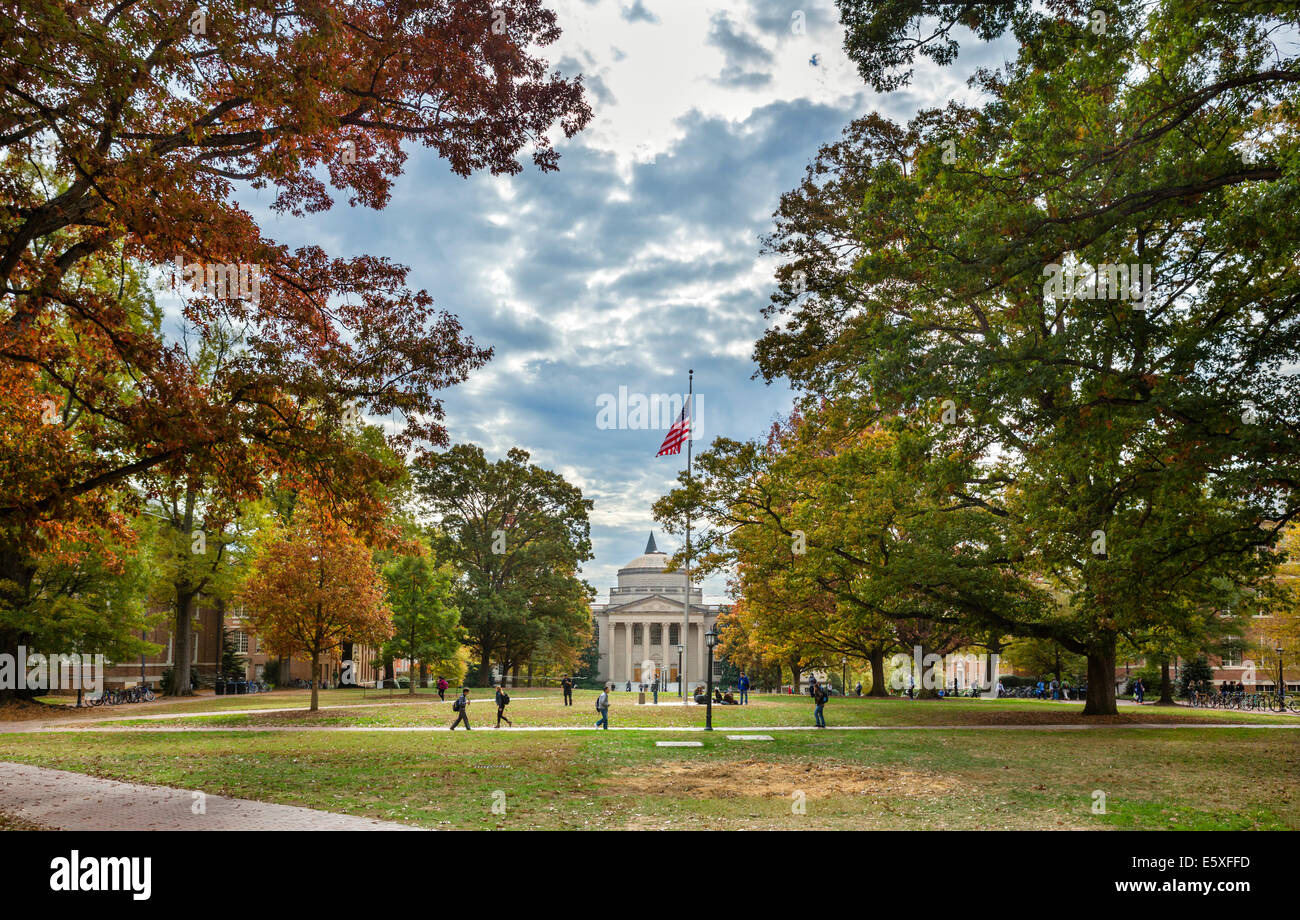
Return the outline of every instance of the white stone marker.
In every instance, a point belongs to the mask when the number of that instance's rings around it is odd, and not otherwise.
[[[728,735],[726,740],[737,741],[770,741],[774,740],[773,736],[767,735]]]
[[[658,741],[654,743],[660,747],[703,747],[702,742],[696,741]]]

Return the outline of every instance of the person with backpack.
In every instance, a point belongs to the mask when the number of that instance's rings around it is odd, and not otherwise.
[[[739,702],[743,705],[747,704],[748,700],[748,692],[750,688],[750,681],[747,675],[742,672],[739,677],[737,687],[739,694]]]
[[[573,697],[574,681],[569,675],[565,675],[561,682],[561,686],[563,693],[563,705],[568,706],[573,705]]]
[[[860,698],[862,695],[862,685],[860,681],[855,685],[855,695]]]
[[[814,714],[816,727],[826,728],[823,709],[826,703],[829,699],[829,693],[826,687],[821,684],[815,684],[813,688],[813,697],[815,704]]]
[[[497,717],[496,728],[499,728],[502,720],[506,721],[507,725],[512,727],[512,722],[505,714],[505,709],[510,701],[510,697],[504,690],[503,685],[499,685],[496,690],[495,699],[497,707]]]
[[[1133,693],[1136,701],[1139,705],[1143,703],[1144,700],[1145,688],[1140,677],[1135,680],[1133,687]]]
[[[448,682],[444,678],[440,676],[437,681],[437,690],[440,700],[445,702],[445,693],[449,686]]]
[[[595,726],[608,730],[609,696],[605,685],[602,685],[602,690],[597,699],[595,705],[597,711],[602,717],[595,723]]]
[[[471,728],[467,715],[467,711],[469,703],[468,694],[468,688],[462,688],[461,694],[457,699],[453,701],[453,709],[457,714],[457,718],[449,728],[454,731],[457,726],[463,722],[467,731]]]

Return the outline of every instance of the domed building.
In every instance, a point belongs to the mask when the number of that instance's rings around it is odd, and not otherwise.
[[[703,637],[726,607],[718,604],[704,605],[701,588],[691,587],[689,630],[684,642],[682,636],[685,577],[681,570],[670,574],[666,571],[668,555],[657,549],[652,532],[644,553],[628,562],[617,574],[617,585],[610,588],[608,603],[592,605],[599,655],[599,679],[613,683],[621,689],[630,681],[634,688],[640,683],[652,681],[657,673],[668,685],[661,684],[661,690],[675,693],[679,675],[679,658],[685,658],[687,680],[691,686],[704,682],[707,654]],[[679,657],[678,645],[686,647]]]

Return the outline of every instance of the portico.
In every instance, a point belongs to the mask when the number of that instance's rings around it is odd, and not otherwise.
[[[618,685],[648,683],[658,675],[666,692],[676,692],[679,675],[678,645],[683,645],[688,679],[692,685],[704,681],[708,658],[703,636],[723,609],[720,605],[704,605],[701,589],[692,588],[689,628],[683,640],[682,632],[683,618],[684,578],[680,573],[666,573],[667,555],[658,550],[652,534],[644,554],[632,560],[618,572],[618,585],[610,589],[609,604],[592,606],[599,640],[601,679]]]

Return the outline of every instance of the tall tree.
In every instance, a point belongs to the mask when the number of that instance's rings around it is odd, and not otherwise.
[[[478,660],[477,679],[482,686],[488,682],[493,659],[505,670],[527,661],[544,637],[567,637],[576,646],[590,627],[590,603],[595,591],[577,575],[580,564],[592,557],[588,517],[592,502],[560,475],[529,463],[529,453],[513,447],[504,458],[489,463],[482,449],[465,443],[425,458],[413,468],[417,492],[439,520],[431,541],[438,558],[450,561],[461,574],[456,601],[468,642]]]
[[[388,599],[393,611],[393,636],[385,645],[382,653],[386,661],[392,657],[405,657],[410,663],[409,693],[414,695],[418,683],[415,662],[419,661],[422,674],[430,665],[441,666],[451,663],[458,651],[459,613],[453,603],[455,572],[449,564],[438,565],[426,538],[420,537],[409,542],[383,565],[383,572],[388,588]]]
[[[876,115],[855,123],[843,144],[826,148],[801,188],[783,199],[771,248],[786,257],[773,309],[789,313],[761,341],[756,352],[764,375],[788,377],[812,398],[847,397],[881,413],[953,414],[950,437],[976,464],[949,488],[999,521],[1008,566],[1060,599],[1046,621],[983,610],[989,628],[1053,638],[1089,659],[1088,713],[1112,713],[1116,642],[1193,629],[1199,605],[1218,609],[1267,571],[1280,528],[1299,511],[1295,415],[1300,385],[1279,369],[1297,360],[1300,289],[1295,221],[1269,218],[1296,210],[1294,110],[1300,83],[1296,57],[1270,51],[1272,34],[1295,24],[1296,12],[1274,4],[1161,3],[1118,6],[1101,29],[1067,3],[1054,3],[1053,16],[1027,4],[955,5],[997,33],[1010,22],[1022,47],[1004,73],[978,72],[973,82],[991,98],[986,105],[923,112],[904,129]],[[850,47],[869,76],[887,79],[917,54],[908,20],[935,5],[928,2],[869,5],[845,1]],[[854,240],[851,270],[826,257],[846,234]],[[827,179],[848,176],[859,200]]]
[[[310,659],[312,677],[310,711],[318,710],[322,658],[347,640],[378,645],[392,635],[392,611],[387,604],[385,581],[374,565],[371,550],[342,523],[317,504],[303,501],[296,510],[290,527],[263,547],[239,593],[249,622],[267,649],[278,656],[301,655]]]
[[[294,250],[268,237],[236,198],[250,190],[273,188],[273,210],[300,216],[332,207],[326,181],[355,204],[384,208],[407,156],[402,144],[416,141],[437,152],[458,175],[518,173],[524,153],[544,172],[558,168],[551,132],[572,136],[592,117],[580,82],[555,75],[536,51],[560,37],[555,16],[537,0],[411,0],[399,3],[231,0],[199,8],[180,0],[62,3],[4,1],[0,6],[5,55],[0,84],[0,392],[15,411],[0,418],[0,440],[16,449],[0,471],[0,578],[21,593],[33,570],[30,535],[47,526],[97,513],[104,493],[147,471],[187,458],[219,471],[223,488],[248,488],[267,472],[296,472],[356,501],[376,481],[398,474],[347,442],[345,418],[357,411],[396,418],[389,440],[398,450],[446,443],[438,390],[462,380],[491,356],[464,337],[456,319],[435,309],[428,293],[407,288],[407,269],[378,256],[333,257],[315,245]],[[87,283],[119,266],[174,268],[184,316],[201,337],[228,326],[245,330],[246,348],[205,380],[174,341],[141,323],[117,286]],[[46,396],[63,408],[58,426],[47,425]]]

